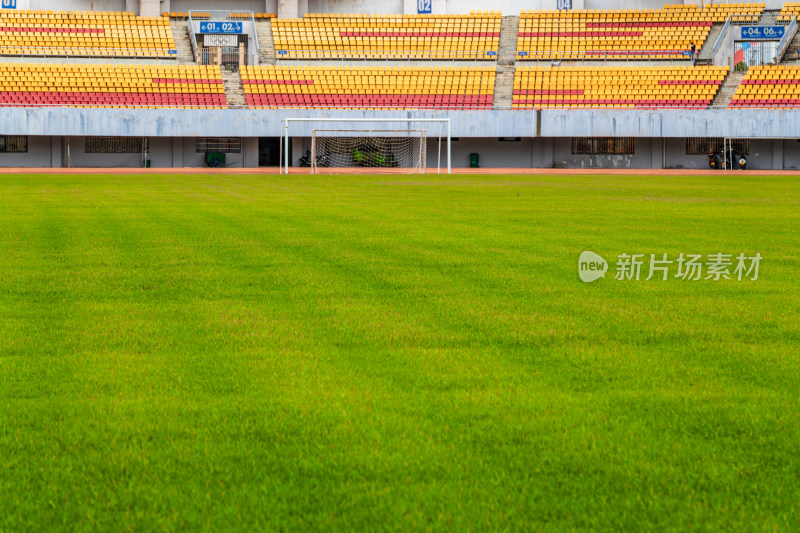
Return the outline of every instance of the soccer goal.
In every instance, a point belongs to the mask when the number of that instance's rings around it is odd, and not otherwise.
[[[295,153],[301,138],[301,156],[297,160],[298,165],[309,167],[313,173],[373,172],[378,173],[425,173],[430,165],[440,173],[445,162],[447,174],[451,169],[450,158],[451,152],[450,119],[379,119],[286,118],[282,122],[281,158],[282,162],[281,172],[288,173],[292,163],[290,159],[290,141],[295,138]],[[346,123],[347,129],[317,128],[318,124]],[[291,130],[293,123],[301,123]]]
[[[424,173],[427,167],[427,136],[425,130],[314,130],[312,134],[309,162],[313,173],[338,172],[362,168],[403,173]]]

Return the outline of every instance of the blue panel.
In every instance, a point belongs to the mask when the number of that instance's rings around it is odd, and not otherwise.
[[[557,9],[562,10],[567,10],[572,9],[572,0],[557,0]]]
[[[17,0],[2,0],[2,4],[1,5],[3,9],[16,9],[17,7]]]
[[[742,39],[769,39],[780,40],[783,36],[785,32],[785,26],[744,26],[741,31]]]
[[[243,34],[243,26],[241,22],[233,22],[229,21],[221,22],[202,21],[200,24],[200,34]]]
[[[432,14],[432,0],[417,0],[417,14]]]

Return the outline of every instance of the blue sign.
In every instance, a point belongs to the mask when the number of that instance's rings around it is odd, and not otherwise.
[[[15,0],[2,0],[2,8],[5,9],[16,9],[17,7],[17,1]]]
[[[770,39],[779,40],[784,36],[785,30],[785,26],[743,26],[741,32],[742,39]]]
[[[417,0],[417,10],[418,14],[432,14],[432,0]]]
[[[557,9],[562,10],[568,10],[572,9],[572,0],[557,0]]]
[[[200,24],[200,34],[242,34],[243,30],[243,26],[241,22],[232,22],[228,21],[224,22],[218,22],[202,21]]]

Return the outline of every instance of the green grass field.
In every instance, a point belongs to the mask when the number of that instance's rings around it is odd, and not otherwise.
[[[507,176],[0,176],[0,531],[129,531],[408,530],[800,531],[800,178],[722,174],[713,177]],[[578,280],[577,256],[588,249],[613,262],[622,253],[760,253],[764,257],[758,281],[619,281],[610,274],[591,285]]]

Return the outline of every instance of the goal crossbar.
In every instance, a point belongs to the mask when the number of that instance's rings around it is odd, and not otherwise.
[[[282,163],[280,169],[281,174],[288,174],[291,163],[289,155],[290,133],[290,125],[294,122],[338,123],[438,123],[445,126],[447,167],[447,173],[451,174],[451,127],[449,118],[335,118],[288,117],[281,120],[282,133],[281,146],[282,155],[281,159]]]

